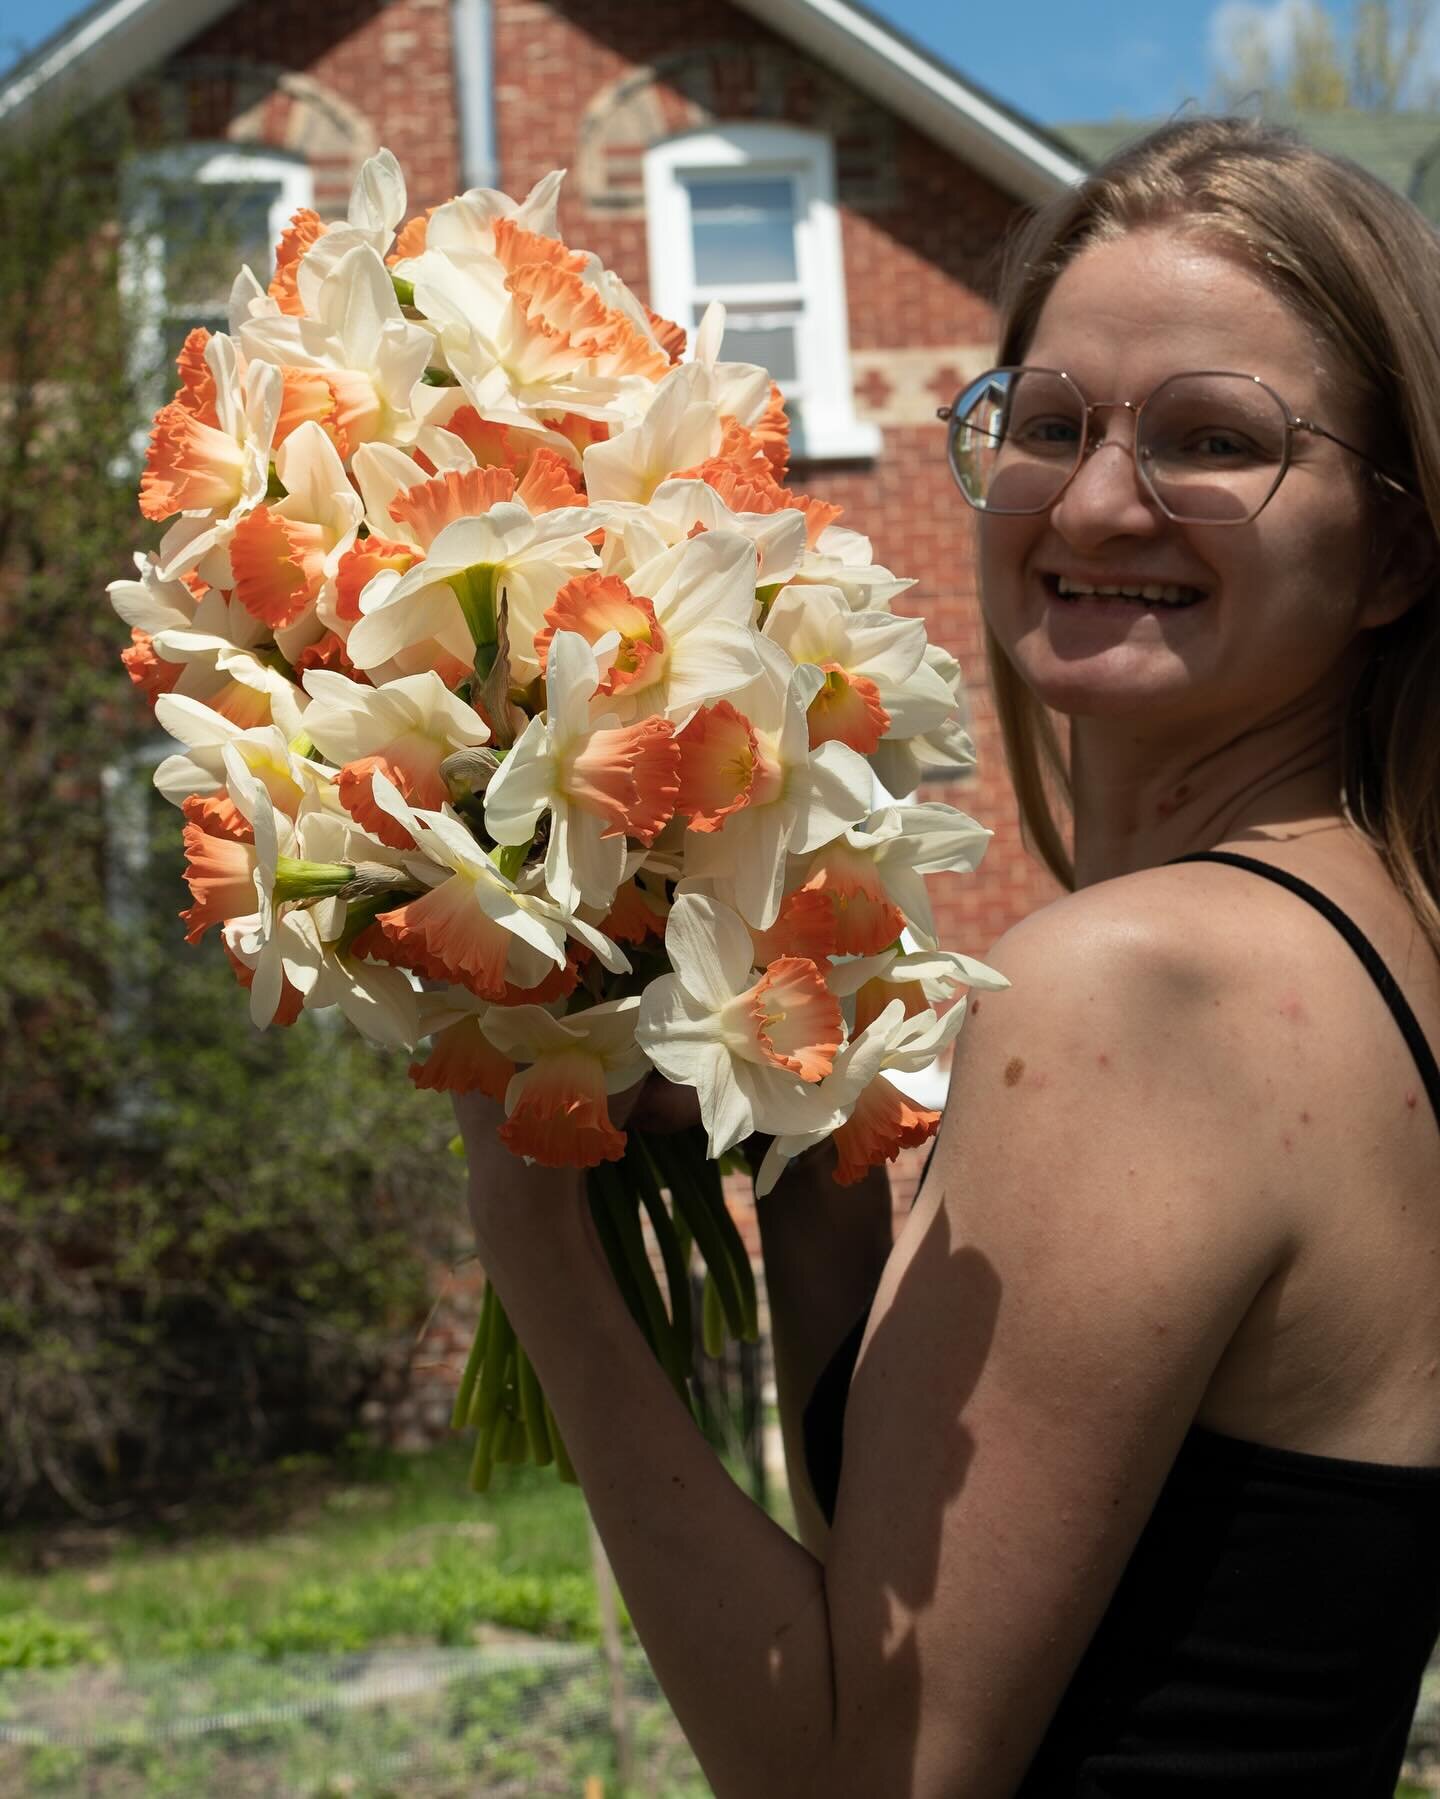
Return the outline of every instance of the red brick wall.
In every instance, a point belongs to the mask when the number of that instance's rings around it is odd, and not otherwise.
[[[269,96],[259,98],[242,75],[246,66],[264,69],[272,75],[299,74],[344,106],[368,141],[360,146],[362,155],[382,144],[394,151],[406,173],[410,202],[416,211],[452,196],[460,181],[459,133],[451,45],[449,0],[326,0],[326,4],[296,7],[287,0],[248,0],[184,46],[171,63],[168,74],[193,89],[189,123],[192,136],[219,138],[232,133],[236,112],[258,106],[259,141],[305,149],[315,171],[318,207],[327,217],[343,212],[352,177],[350,161],[328,137],[310,149],[302,127],[298,143],[292,118],[298,98],[273,78]]]

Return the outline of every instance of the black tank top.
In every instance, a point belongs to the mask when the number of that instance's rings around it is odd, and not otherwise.
[[[1423,1671],[1440,1633],[1440,1468],[1354,1462],[1249,1443],[1192,1426],[1104,1615],[1070,1682],[1015,1799],[1393,1799]],[[1179,859],[1225,863],[1277,882],[1310,904],[1341,932],[1374,981],[1404,1036],[1440,1124],[1440,1069],[1410,1007],[1373,945],[1331,900],[1289,872],[1244,856],[1214,852]],[[832,1520],[841,1464],[845,1398],[867,1321],[862,1316],[818,1381],[803,1419],[807,1464],[820,1506]]]

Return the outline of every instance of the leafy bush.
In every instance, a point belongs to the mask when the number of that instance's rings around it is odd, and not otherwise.
[[[288,1032],[255,1033],[219,945],[182,943],[179,814],[148,793],[158,735],[117,660],[127,634],[105,605],[104,583],[129,574],[128,549],[154,534],[136,516],[134,493],[144,371],[134,369],[120,293],[118,174],[131,134],[123,112],[94,108],[0,147],[0,527],[0,903],[0,1133],[0,1514],[62,1503],[88,1514],[125,1507],[143,1483],[188,1480],[211,1465],[334,1442],[347,1431],[385,1347],[423,1316],[425,1278],[417,1236],[444,1260],[452,1257],[459,1168],[444,1155],[445,1107],[409,1089],[398,1057],[383,1062],[349,1033],[308,1018]]]
[[[37,1609],[0,1614],[0,1671],[66,1668],[81,1664],[102,1662],[108,1659],[108,1652],[99,1634],[83,1624],[56,1620]]]

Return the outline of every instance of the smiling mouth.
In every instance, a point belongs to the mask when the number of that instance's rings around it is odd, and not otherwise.
[[[1195,605],[1206,597],[1203,590],[1189,585],[1161,583],[1129,583],[1119,584],[1091,583],[1051,573],[1041,577],[1051,597],[1069,605],[1085,599],[1136,605],[1149,610],[1181,610]]]

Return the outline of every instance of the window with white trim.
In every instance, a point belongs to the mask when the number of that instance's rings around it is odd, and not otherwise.
[[[265,146],[190,144],[135,156],[126,165],[123,190],[125,234],[122,267],[123,293],[133,312],[131,367],[141,391],[164,389],[159,399],[168,398],[174,359],[191,328],[227,329],[229,290],[242,263],[247,263],[263,286],[273,274],[275,245],[297,209],[313,204],[311,169],[303,159]]]
[[[727,307],[723,359],[765,364],[781,387],[791,419],[793,453],[808,460],[869,458],[879,452],[879,432],[854,416],[839,214],[835,201],[833,149],[828,137],[783,125],[729,124],[710,127],[651,146],[645,160],[651,304],[692,333],[712,300]]]

